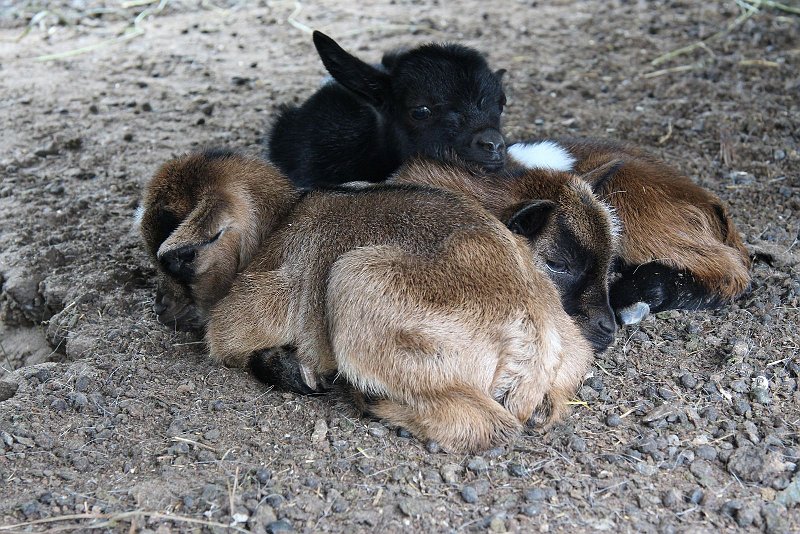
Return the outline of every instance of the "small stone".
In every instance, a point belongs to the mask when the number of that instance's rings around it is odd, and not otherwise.
[[[704,493],[702,489],[696,488],[689,494],[688,499],[690,503],[696,505],[701,504],[704,499]]]
[[[441,451],[441,447],[437,442],[433,440],[429,440],[426,445],[426,449],[429,453],[434,454],[435,454]]]
[[[694,376],[689,373],[686,373],[681,376],[680,381],[682,386],[687,389],[694,389],[697,385],[697,380]]]
[[[489,530],[491,532],[498,533],[502,533],[506,532],[505,521],[500,517],[496,516],[490,521]]]
[[[698,459],[690,464],[689,469],[690,471],[696,478],[701,485],[707,487],[713,483],[713,479],[712,475],[713,471],[711,466],[706,460]]]
[[[93,114],[97,114],[99,111],[99,109],[97,105],[95,104],[91,104],[89,107],[89,112]]]
[[[713,422],[717,421],[719,414],[718,410],[716,408],[709,406],[701,411],[700,415],[708,421]]]
[[[508,471],[511,476],[516,477],[524,477],[528,475],[528,471],[523,465],[516,463],[511,462],[508,466]]]
[[[123,135],[123,140],[127,142],[132,142],[134,137],[132,133],[128,132]]]
[[[774,151],[774,160],[777,161],[781,161],[785,159],[786,157],[786,153],[784,150],[778,149]]]
[[[20,385],[15,382],[0,381],[0,402],[7,400],[13,397],[16,393]]]
[[[541,512],[541,507],[537,505],[527,505],[522,508],[521,513],[529,517],[533,517],[538,516]]]
[[[587,446],[586,442],[582,437],[574,436],[570,443],[570,448],[577,452],[584,452],[587,450]]]
[[[210,104],[203,106],[201,109],[202,113],[207,116],[211,116],[214,110],[214,104]]]
[[[368,432],[371,436],[379,438],[383,438],[388,435],[388,431],[386,427],[376,422],[371,422],[368,427]]]
[[[605,388],[602,378],[597,376],[594,376],[587,379],[584,383],[596,391],[600,392]]]
[[[738,526],[742,528],[746,528],[752,525],[755,520],[757,514],[756,510],[749,506],[744,506],[735,512],[735,519]]]
[[[661,405],[656,407],[642,417],[642,422],[647,423],[653,422],[663,418],[670,414],[674,412],[674,406],[667,403]]]
[[[234,513],[232,516],[233,521],[237,523],[244,523],[248,521],[249,517],[249,515],[244,513]]]
[[[314,428],[311,435],[311,441],[315,443],[319,443],[323,442],[326,438],[328,433],[328,427],[326,421],[323,419],[318,419],[315,423]],[[370,428],[370,432],[372,435],[372,431]]]
[[[661,501],[664,506],[671,510],[677,510],[682,502],[682,495],[676,488],[672,488],[663,493]]]
[[[461,491],[461,497],[466,503],[473,504],[477,502],[478,498],[477,490],[472,486],[467,485],[463,487]]]
[[[750,395],[752,400],[760,404],[766,404],[770,403],[769,382],[765,376],[760,375],[752,379]]]
[[[21,506],[21,510],[23,514],[24,514],[26,518],[30,518],[38,516],[39,512],[39,503],[36,501],[30,501],[25,503]]]
[[[488,471],[489,467],[485,459],[479,456],[475,456],[467,462],[467,468],[471,471],[478,473],[482,473]]]
[[[532,488],[525,491],[523,495],[525,499],[529,502],[533,502],[542,501],[547,499],[547,492],[541,488]]]
[[[272,473],[268,468],[261,467],[255,470],[255,478],[260,484],[265,485],[269,483],[272,477]]]
[[[396,434],[398,437],[408,439],[413,437],[413,435],[409,431],[404,428],[401,427],[397,429]]]
[[[738,415],[742,416],[746,414],[751,411],[751,406],[745,399],[739,398],[733,402],[733,411]]]
[[[733,345],[731,351],[733,355],[739,358],[744,358],[749,352],[749,347],[747,342],[743,340],[736,340]]]
[[[268,524],[265,529],[268,534],[274,534],[284,532],[292,532],[293,529],[290,523],[284,519],[274,521]]]
[[[238,76],[233,76],[232,79],[232,83],[237,86],[243,86],[250,82],[250,78],[246,77]]]
[[[613,428],[613,427],[617,427],[622,423],[622,419],[621,418],[618,414],[612,413],[607,416],[605,421],[606,425]]]
[[[205,440],[210,441],[215,441],[219,439],[221,435],[221,433],[219,429],[215,428],[206,431],[203,436]]]
[[[88,399],[86,395],[82,393],[75,393],[71,398],[71,403],[75,408],[80,409],[85,407],[88,403]]]
[[[79,392],[85,392],[88,388],[90,381],[89,377],[84,375],[80,375],[76,380],[75,385],[75,390]]]
[[[152,107],[150,103],[146,102],[141,105],[142,111],[146,112],[150,112],[152,111]]]
[[[765,524],[765,532],[768,534],[780,534],[788,532],[788,524],[786,519],[787,513],[786,509],[781,505],[774,503],[769,503],[761,506],[761,516],[763,517]]]
[[[678,396],[669,389],[664,387],[659,387],[657,390],[658,395],[663,399],[669,401],[673,400]]]
[[[700,458],[708,461],[712,461],[716,459],[717,455],[717,451],[714,447],[710,445],[705,444],[698,447],[695,452],[696,456]]]
[[[451,484],[456,484],[459,480],[459,474],[461,470],[461,466],[454,464],[446,464],[440,469],[440,474],[444,482]]]
[[[745,393],[749,390],[747,383],[743,380],[735,380],[730,383],[730,389],[735,392],[740,393]]]

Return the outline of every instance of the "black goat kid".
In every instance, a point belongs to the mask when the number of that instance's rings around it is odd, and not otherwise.
[[[355,181],[383,181],[407,159],[419,155],[443,161],[456,161],[477,166],[489,171],[501,168],[505,161],[505,144],[500,129],[500,118],[506,101],[501,82],[504,70],[491,71],[484,57],[475,50],[454,44],[428,44],[407,51],[385,54],[380,68],[369,65],[348,53],[329,37],[319,32],[313,32],[314,44],[326,68],[335,81],[325,85],[300,106],[284,108],[273,125],[268,144],[269,158],[298,185],[311,187]]]

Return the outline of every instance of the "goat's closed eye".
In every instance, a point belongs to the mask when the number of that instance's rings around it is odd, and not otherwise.
[[[419,106],[411,109],[410,114],[411,118],[418,121],[422,121],[427,119],[431,117],[432,113],[430,109],[426,106]]]
[[[570,272],[569,266],[566,262],[558,260],[547,260],[546,265],[549,270],[555,273],[562,274],[566,274]]]

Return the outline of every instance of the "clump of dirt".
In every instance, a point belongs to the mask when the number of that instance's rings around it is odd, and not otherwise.
[[[134,21],[138,14],[158,4],[126,8],[80,2],[48,2],[46,14],[36,2],[13,3],[0,17],[1,126],[0,191],[0,524],[38,530],[66,525],[142,531],[241,529],[259,531],[490,530],[695,532],[737,530],[800,531],[798,456],[800,280],[798,249],[800,162],[800,17],[765,7],[725,34],[713,36],[742,13],[737,2],[590,3],[490,3],[467,0],[456,9],[444,3],[395,0],[358,7],[325,0],[296,13],[294,3],[233,3],[214,9],[173,2]],[[366,59],[378,60],[383,50],[434,40],[459,41],[487,52],[493,67],[509,69],[506,131],[510,139],[549,135],[587,135],[627,139],[661,156],[725,199],[755,259],[751,290],[734,304],[712,312],[666,312],[620,332],[615,346],[598,358],[569,419],[549,431],[533,430],[510,445],[473,458],[444,454],[378,422],[361,419],[327,397],[303,397],[270,391],[242,371],[220,368],[206,360],[200,340],[158,325],[153,315],[154,275],[131,223],[142,185],[162,161],[198,146],[227,146],[255,153],[278,104],[307,98],[324,74],[303,25],[323,30]],[[654,66],[653,58],[706,38],[708,44]],[[80,55],[62,53],[93,47]],[[44,62],[36,57],[63,54]]]

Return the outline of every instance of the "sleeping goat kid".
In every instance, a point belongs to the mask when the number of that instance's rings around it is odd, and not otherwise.
[[[592,170],[582,177],[571,173],[539,169],[486,175],[471,172],[458,166],[431,161],[417,160],[402,166],[388,182],[424,185],[453,191],[479,202],[514,232],[528,238],[534,255],[558,289],[563,307],[577,323],[586,339],[590,341],[596,352],[602,352],[613,342],[616,325],[614,314],[609,302],[609,271],[617,245],[618,225],[610,207],[593,194],[592,187],[598,188],[615,173],[618,163],[613,161]],[[549,206],[552,215],[539,226],[531,224],[529,217],[538,218],[542,206]],[[528,230],[532,227],[537,229],[532,235]]]
[[[591,350],[559,303],[557,289],[534,263],[528,244],[475,203],[445,191],[413,186],[381,185],[301,192],[270,165],[239,156],[195,154],[166,163],[147,186],[143,232],[165,276],[182,281],[184,272],[191,274],[188,292],[208,319],[206,338],[212,357],[227,365],[244,366],[268,349],[292,345],[306,377],[337,374],[367,400],[369,412],[437,442],[448,450],[475,452],[507,441],[536,414],[559,418],[591,361]],[[552,206],[543,203],[520,222],[532,237],[548,221]],[[179,266],[163,257],[177,250]],[[237,276],[235,266],[253,256]],[[258,214],[257,224],[251,227],[253,214]],[[253,255],[250,245],[261,241]]]
[[[510,159],[530,168],[548,168],[581,173],[614,160],[622,162],[617,172],[598,190],[598,194],[614,207],[623,227],[619,255],[620,278],[613,283],[610,291],[611,303],[621,324],[638,324],[648,313],[672,309],[691,309],[714,308],[739,296],[749,286],[749,256],[726,208],[717,196],[699,186],[662,161],[631,145],[590,139],[556,139],[513,144],[509,149]]]
[[[282,111],[272,127],[268,143],[269,158],[297,185],[312,187],[355,181],[382,182],[403,162],[415,154],[441,160],[458,160],[487,169],[502,168],[505,158],[505,143],[500,131],[500,119],[506,100],[501,83],[504,70],[491,71],[482,55],[474,50],[454,44],[428,44],[407,51],[384,55],[382,68],[376,68],[347,53],[330,38],[319,32],[314,32],[313,41],[326,68],[336,83],[327,83],[299,107],[287,107]]]

